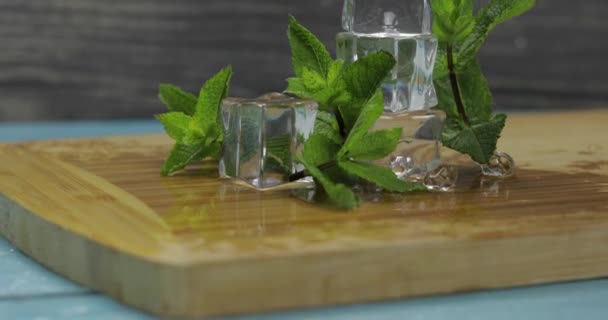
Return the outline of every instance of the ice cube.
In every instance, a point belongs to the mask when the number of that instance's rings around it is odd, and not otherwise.
[[[419,111],[417,112],[392,114],[386,113],[375,123],[374,130],[390,129],[395,128],[403,128],[402,134],[396,149],[386,158],[378,161],[377,164],[387,166],[392,169],[398,178],[413,182],[422,182],[428,173],[433,171],[441,165],[441,155],[440,151],[442,131],[444,126],[445,114],[440,111]]]
[[[339,33],[337,37],[337,56],[348,64],[352,63],[372,53],[383,50],[390,53],[395,57],[396,65],[393,71],[382,84],[385,101],[385,112],[397,112],[427,110],[437,105],[437,97],[433,82],[433,72],[438,46],[437,38],[431,34],[431,8],[428,1],[418,0],[402,0],[398,1],[378,0],[345,0],[343,19],[345,32]]]
[[[288,182],[288,176],[304,168],[294,162],[296,154],[302,150],[304,143],[313,131],[318,107],[314,101],[296,99],[279,93],[270,93],[255,99],[227,98],[222,102],[222,116],[225,135],[222,156],[220,163],[220,177],[231,178],[243,181],[250,185],[261,189],[273,187]]]
[[[359,33],[373,33],[390,32],[416,34],[431,34],[432,30],[432,12],[429,0],[345,0],[343,14],[343,19],[342,23],[345,31]]]

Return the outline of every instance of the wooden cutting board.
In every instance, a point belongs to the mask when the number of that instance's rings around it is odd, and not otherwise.
[[[608,112],[596,111],[583,113],[513,115],[500,148],[512,154],[520,162],[518,177],[503,181],[481,179],[477,170],[464,169],[458,192],[445,194],[385,195],[353,212],[336,211],[295,199],[286,191],[258,192],[213,178],[215,167],[209,163],[172,178],[162,178],[157,174],[171,143],[163,135],[41,142],[0,146],[0,232],[15,245],[47,267],[75,281],[105,293],[119,301],[155,314],[186,317],[245,313],[282,309],[352,303],[608,276]],[[450,161],[462,161],[447,152]]]

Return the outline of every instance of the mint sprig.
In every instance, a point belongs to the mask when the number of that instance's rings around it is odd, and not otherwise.
[[[159,97],[162,102],[168,107],[169,111],[174,112],[180,112],[190,116],[194,115],[196,107],[197,102],[197,98],[193,95],[189,93],[184,91],[177,87],[169,84],[161,84],[159,88]]]
[[[184,169],[189,164],[200,161],[208,157],[219,158],[224,135],[221,120],[220,108],[222,100],[228,95],[230,81],[232,74],[232,67],[228,66],[206,82],[200,92],[198,99],[192,95],[174,86],[168,85],[161,85],[159,91],[160,100],[165,104],[171,112],[155,116],[163,125],[166,132],[176,143],[161,170],[162,176],[169,176],[180,170]]]
[[[443,139],[444,145],[455,150],[468,155],[475,161],[481,164],[487,164],[496,151],[497,144],[506,122],[506,114],[493,114],[493,99],[486,80],[477,61],[477,54],[490,32],[499,24],[509,19],[523,14],[535,5],[536,0],[492,0],[474,16],[473,0],[433,0],[434,32],[439,38],[439,51],[434,74],[434,79],[439,101],[438,108],[446,112],[447,116]]]
[[[327,49],[323,45],[310,31],[301,25],[292,17],[290,21],[288,33],[292,50],[295,77],[288,79],[288,87],[286,92],[303,98],[317,100],[321,110],[317,119],[315,132],[305,144],[303,153],[298,159],[305,167],[308,174],[313,176],[334,204],[339,208],[350,209],[358,206],[359,200],[351,190],[352,184],[363,181],[373,183],[391,192],[405,192],[421,190],[425,188],[398,179],[390,169],[372,164],[370,161],[384,158],[395,150],[402,132],[401,127],[389,130],[370,131],[382,114],[384,107],[384,99],[379,87],[395,66],[396,61],[392,55],[383,51],[371,54],[347,66],[340,60],[332,60]]]

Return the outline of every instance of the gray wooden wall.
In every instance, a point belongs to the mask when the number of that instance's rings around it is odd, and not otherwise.
[[[156,99],[156,89],[159,82],[174,83],[196,92],[203,81],[224,65],[232,63],[236,72],[233,82],[233,95],[254,96],[267,91],[282,90],[290,73],[289,51],[285,33],[288,12],[292,13],[309,26],[333,49],[333,36],[340,29],[341,0],[30,0],[0,0],[0,120],[61,119],[148,117],[164,109]],[[488,75],[500,109],[525,109],[579,108],[608,106],[608,66],[605,62],[608,52],[608,0],[539,0],[538,7],[530,14],[499,28],[483,51],[482,64]]]

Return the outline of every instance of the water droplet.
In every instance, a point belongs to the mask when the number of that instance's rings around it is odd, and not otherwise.
[[[511,156],[506,153],[502,152],[497,152],[490,160],[488,164],[481,166],[482,172],[484,176],[489,177],[502,178],[506,178],[511,177],[515,175],[516,167],[515,161]]]
[[[405,179],[410,173],[414,169],[415,165],[414,161],[412,157],[397,156],[391,159],[390,166],[393,171],[399,179]]]
[[[424,184],[429,191],[446,192],[453,191],[456,187],[459,173],[457,167],[451,166],[441,165],[434,170],[430,172],[425,176],[424,180]]]

